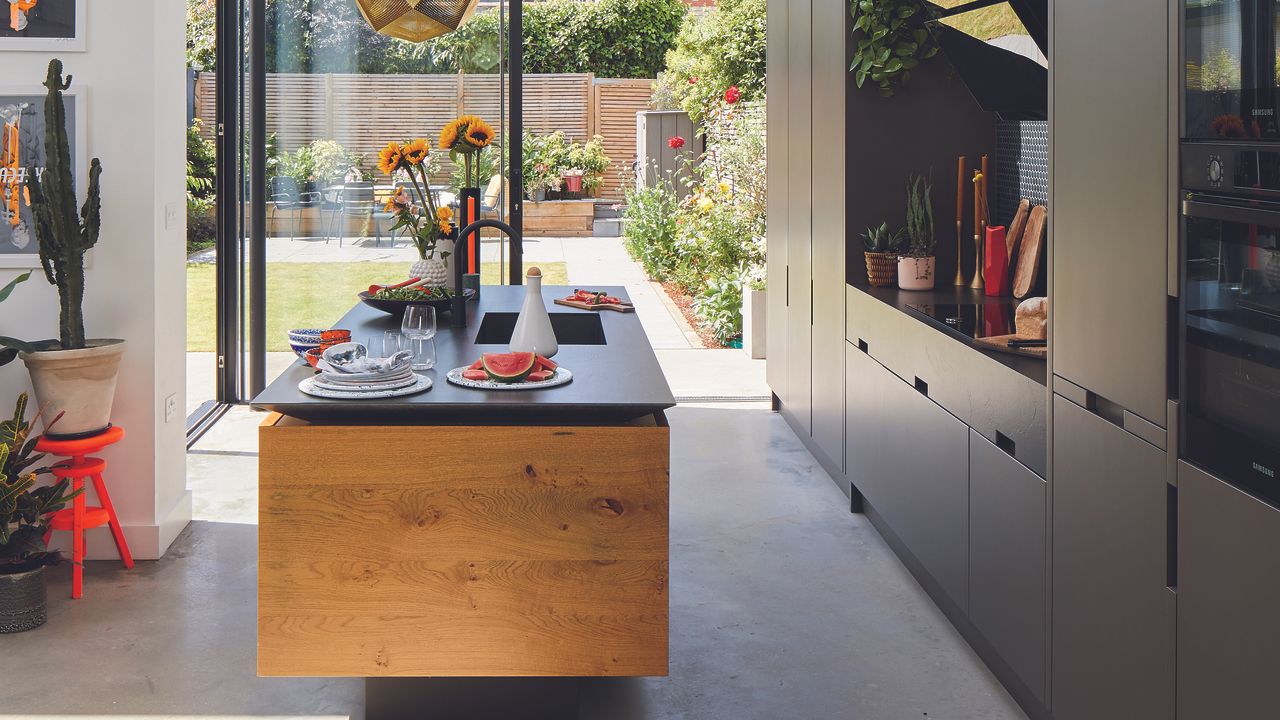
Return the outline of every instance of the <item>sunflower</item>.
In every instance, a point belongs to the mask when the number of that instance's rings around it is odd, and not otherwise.
[[[496,135],[493,129],[487,122],[479,118],[473,118],[473,122],[467,127],[464,138],[467,143],[476,148],[484,148],[490,145]]]
[[[443,150],[447,150],[452,149],[458,140],[461,118],[449,123],[442,129],[439,139],[438,147]]]
[[[417,166],[426,160],[429,155],[428,142],[424,139],[419,138],[411,141],[403,146],[402,151],[404,161],[410,166]]]
[[[446,219],[440,219],[438,223],[438,229],[442,235],[448,235],[453,229],[452,223]]]
[[[404,160],[403,149],[399,143],[391,142],[379,152],[379,169],[384,173],[391,176],[395,171],[399,169]]]
[[[454,214],[452,209],[447,206],[441,206],[437,211],[437,218],[441,221],[448,221],[452,219]]]

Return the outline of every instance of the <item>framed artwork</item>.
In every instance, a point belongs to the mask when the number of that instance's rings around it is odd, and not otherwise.
[[[87,0],[0,0],[0,51],[81,52],[86,50],[85,23]]]
[[[34,268],[39,266],[38,247],[26,184],[27,175],[32,167],[41,172],[45,166],[45,88],[36,85],[19,87],[0,86],[0,268]],[[77,194],[77,207],[84,201],[80,196],[88,170],[86,154],[86,114],[84,88],[73,86],[64,93],[67,129]]]

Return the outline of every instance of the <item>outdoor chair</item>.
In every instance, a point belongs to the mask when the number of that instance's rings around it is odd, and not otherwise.
[[[331,217],[331,224],[334,225],[326,235],[326,244],[336,230],[341,248],[346,224],[349,219],[359,219],[372,222],[375,234],[375,243],[380,243],[380,226],[375,213],[379,212],[373,182],[346,182],[340,196],[338,209]]]
[[[495,214],[502,202],[507,184],[506,178],[500,174],[496,174],[491,177],[481,198],[481,204],[480,213],[482,217],[485,213]]]
[[[271,206],[271,218],[273,223],[278,212],[288,212],[290,216],[290,232],[289,236],[291,241],[295,240],[297,220],[299,215],[304,208],[316,203],[320,200],[320,194],[315,192],[300,193],[296,180],[289,176],[275,176],[270,179],[269,187],[270,195],[268,200]]]

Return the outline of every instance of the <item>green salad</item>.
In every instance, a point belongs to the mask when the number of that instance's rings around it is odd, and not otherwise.
[[[446,287],[434,287],[428,288],[423,287],[419,288],[407,288],[397,289],[385,288],[378,290],[372,298],[383,300],[408,301],[442,300],[452,297],[454,293]]]

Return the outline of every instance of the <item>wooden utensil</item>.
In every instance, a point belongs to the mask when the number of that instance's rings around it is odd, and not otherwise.
[[[1037,206],[1031,210],[1019,251],[1017,264],[1014,276],[1013,293],[1016,298],[1023,299],[1030,294],[1036,282],[1043,248],[1043,240],[1047,223],[1047,207]]]
[[[634,312],[636,308],[632,304],[618,304],[606,303],[594,304],[570,300],[568,299],[558,298],[554,300],[554,304],[585,310],[597,311],[600,310],[612,310],[616,312]]]
[[[1047,347],[1009,347],[1009,341],[1027,339],[1017,335],[1002,335],[975,339],[975,344],[983,348],[1012,354],[1043,359],[1047,357]]]
[[[1014,217],[1011,223],[1006,237],[1008,266],[1011,270],[1015,268],[1015,259],[1017,258],[1019,245],[1025,230],[1030,210],[1030,202],[1026,199],[1021,199]]]

